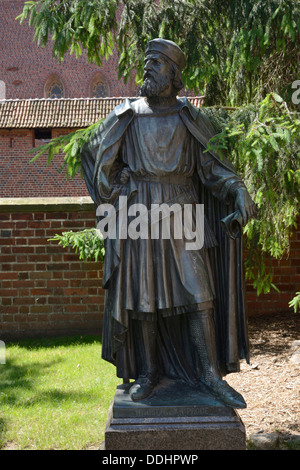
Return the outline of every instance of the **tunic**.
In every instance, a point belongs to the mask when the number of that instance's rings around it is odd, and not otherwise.
[[[171,212],[170,223],[170,239],[151,239],[150,224],[148,238],[133,240],[129,237],[121,242],[121,252],[120,263],[114,275],[111,295],[116,303],[113,309],[117,320],[126,325],[128,324],[127,313],[132,318],[154,320],[158,315],[169,316],[191,312],[213,307],[213,287],[209,272],[209,262],[204,249],[196,250],[186,250],[187,241],[182,230],[182,239],[174,238],[174,216]],[[175,202],[180,201],[183,209],[185,204],[199,204],[199,198],[193,185],[192,176],[197,170],[196,157],[200,150],[200,145],[191,135],[179,116],[178,109],[168,112],[168,120],[164,112],[154,113],[149,108],[141,112],[137,111],[133,120],[126,132],[120,148],[120,160],[130,172],[138,190],[128,205],[142,203],[150,210],[153,204],[167,203],[171,206]]]

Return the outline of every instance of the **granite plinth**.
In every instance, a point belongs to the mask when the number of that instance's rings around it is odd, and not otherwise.
[[[244,426],[236,410],[226,406],[197,387],[177,382],[168,381],[159,385],[150,398],[135,403],[131,400],[128,393],[130,385],[126,384],[118,387],[113,401],[110,408],[105,433],[105,450],[246,450],[246,436]]]

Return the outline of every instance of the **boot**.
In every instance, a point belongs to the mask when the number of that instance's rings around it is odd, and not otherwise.
[[[142,327],[143,339],[144,343],[146,364],[145,365],[145,372],[143,375],[139,376],[132,386],[129,391],[130,398],[134,401],[139,401],[144,399],[150,396],[158,382],[159,378],[158,370],[157,357],[157,321],[143,321]]]
[[[213,310],[206,310],[200,312],[189,319],[189,328],[193,347],[198,354],[201,365],[202,372],[200,380],[205,386],[214,396],[222,401],[227,405],[234,408],[245,408],[246,404],[242,396],[231,387],[229,385],[224,379],[223,381],[218,367],[214,324],[213,319]]]

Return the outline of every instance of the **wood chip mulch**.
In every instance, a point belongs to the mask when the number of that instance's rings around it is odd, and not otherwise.
[[[300,314],[292,311],[267,315],[263,315],[249,318],[249,333],[251,360],[250,365],[241,361],[241,372],[227,375],[226,380],[230,385],[242,394],[247,404],[247,408],[238,412],[245,426],[247,436],[256,433],[278,433],[286,435],[300,434],[300,354],[295,354],[295,341],[300,341]],[[300,347],[298,342],[298,353]]]

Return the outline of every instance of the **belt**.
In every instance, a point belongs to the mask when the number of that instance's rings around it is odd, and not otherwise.
[[[164,184],[175,184],[179,185],[188,186],[192,184],[192,179],[193,178],[180,175],[152,175],[149,174],[145,175],[134,175],[134,179],[138,181],[145,182],[156,182]]]

